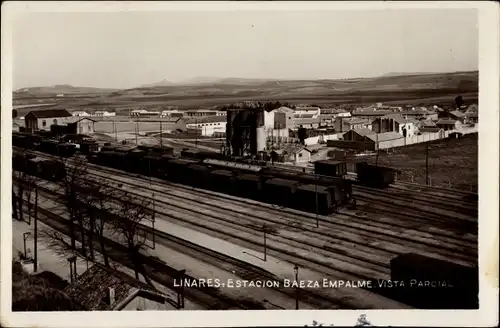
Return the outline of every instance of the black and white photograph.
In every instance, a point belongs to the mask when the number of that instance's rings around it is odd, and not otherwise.
[[[498,323],[498,297],[498,275],[498,189],[498,57],[491,51],[499,32],[486,27],[498,27],[498,7],[493,3],[399,3],[312,3],[176,2],[172,3],[108,2],[12,2],[2,7],[2,304],[2,327],[41,324],[44,315],[52,317],[44,326],[107,325],[90,317],[99,312],[121,319],[119,326],[229,326],[276,325],[321,326],[346,325],[357,326],[410,324],[418,311],[422,326],[435,315],[448,313],[451,321],[433,321],[442,325]],[[469,319],[452,318],[450,310],[473,310]],[[86,316],[63,320],[53,315],[61,312]],[[357,310],[341,321],[341,310]],[[392,315],[373,310],[405,310]]]

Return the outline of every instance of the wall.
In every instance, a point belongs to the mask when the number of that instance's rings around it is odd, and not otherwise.
[[[77,133],[80,134],[91,134],[95,132],[94,126],[94,122],[89,120],[82,120],[78,122],[77,123]]]
[[[327,146],[329,147],[346,148],[354,149],[367,150],[375,150],[375,142],[369,141],[371,142],[358,142],[354,141],[334,140],[328,140],[327,142]]]
[[[71,117],[48,118],[38,119],[38,128],[39,130],[50,131],[50,126],[54,124],[62,125],[75,122],[80,118],[71,116]],[[45,126],[43,126],[43,121],[47,122],[46,123]],[[57,123],[54,123],[54,120],[57,120]]]
[[[282,113],[276,113],[275,110],[273,110],[269,112],[268,111],[264,111],[264,125],[266,128],[271,128],[271,129],[275,127],[275,120],[276,114],[284,114]],[[283,121],[282,126],[284,126],[285,122]]]

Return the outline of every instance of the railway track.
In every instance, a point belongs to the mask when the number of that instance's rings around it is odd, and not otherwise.
[[[415,192],[421,192],[444,199],[454,199],[462,201],[466,201],[477,202],[478,194],[473,192],[462,190],[450,189],[441,187],[418,184],[408,182],[398,181],[391,186],[394,188],[402,190],[409,190]]]
[[[141,231],[148,233],[145,235],[150,236],[154,233],[156,237],[155,241],[164,246],[203,261],[235,275],[245,280],[252,281],[256,280],[281,282],[275,275],[261,268],[213,250],[204,247],[148,226],[141,224]],[[298,292],[300,296],[300,301],[312,305],[317,309],[329,309],[341,307],[348,308],[347,304],[342,304],[340,299],[332,299],[313,291],[301,288],[296,291],[292,289],[286,289],[271,287],[270,288],[291,298],[295,298]],[[60,196],[54,190],[41,186],[40,189],[40,194],[45,194],[54,199],[59,200]],[[41,209],[42,213],[47,213],[47,210]],[[51,212],[51,217],[56,217]]]
[[[473,262],[477,245],[473,237],[464,241],[444,230],[420,226],[426,233],[422,234],[420,231],[408,229],[408,223],[400,219],[394,228],[394,221],[390,222],[381,218],[341,214],[329,217],[318,216],[323,232],[303,224],[306,219],[314,223],[314,216],[293,210],[280,210],[268,205],[184,186],[180,186],[155,178],[149,180],[156,186],[144,187],[146,179],[133,177],[122,171],[90,165],[100,171],[99,176],[130,186],[136,191],[143,187],[143,193],[155,192],[171,199],[169,201],[163,200],[164,204],[177,212],[182,211],[193,212],[193,208],[205,207],[199,214],[207,218],[206,212],[215,208],[223,211],[226,218],[221,221],[221,213],[214,213],[204,225],[192,220],[188,223],[200,230],[222,235],[222,238],[227,239],[228,234],[219,232],[229,227],[238,233],[232,233],[231,238],[241,240],[242,233],[257,235],[255,227],[263,223],[273,224],[283,229],[293,230],[295,225],[302,233],[294,235],[280,231],[281,243],[290,246],[290,241],[300,242],[296,235],[318,241],[312,245],[294,245],[294,247],[303,248],[306,252],[326,251],[330,257],[333,253],[339,261],[344,262],[359,259],[361,265],[372,263],[378,266],[377,270],[387,273],[387,257],[407,252],[409,248],[422,249],[431,256],[438,251],[444,257],[457,257],[457,251],[462,252],[460,261]],[[332,266],[314,262],[307,258],[302,257],[307,265],[326,274],[332,274]],[[292,261],[297,261],[297,254],[289,253],[282,249],[270,247],[270,250],[277,252],[281,258],[285,257]],[[246,244],[252,244],[253,249],[259,249],[263,244],[247,239]],[[246,210],[235,211],[234,206],[240,207],[244,206]],[[376,260],[381,254],[387,256],[385,260]],[[404,243],[407,248],[399,246]],[[187,222],[181,218],[176,220]],[[233,216],[231,221],[227,216]],[[215,224],[220,225],[214,229]],[[339,274],[345,275],[346,271]],[[175,202],[170,201],[174,198]]]
[[[263,309],[262,307],[248,302],[244,303],[221,294],[217,289],[208,287],[202,288],[184,288],[185,297],[209,309]],[[175,290],[174,283],[174,279],[178,279],[179,275],[177,270],[173,269],[151,257],[142,254],[142,262],[146,268],[149,277],[153,280],[169,288]],[[38,210],[39,220],[48,226],[69,236],[69,225],[67,220],[38,205]],[[114,261],[126,266],[130,269],[134,268],[132,263],[127,257],[127,251],[124,246],[107,238],[105,240],[109,258]],[[79,228],[75,226],[75,236],[77,241],[81,243],[81,234]],[[100,245],[97,244],[97,235],[93,239],[95,250],[100,249]],[[194,280],[195,278],[185,274],[183,277]]]

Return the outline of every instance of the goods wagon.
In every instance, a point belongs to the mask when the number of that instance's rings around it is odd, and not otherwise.
[[[94,141],[83,141],[79,143],[80,147],[80,152],[83,154],[88,154],[93,152],[97,152],[99,148],[99,146],[98,142]]]
[[[60,143],[56,140],[47,140],[41,139],[38,149],[39,150],[46,153],[63,157],[69,157],[73,156],[76,152],[76,145],[69,143]]]
[[[185,171],[182,177],[182,182],[194,187],[203,188],[207,187],[209,180],[208,180],[210,169],[205,166],[193,163],[186,166]]]
[[[175,182],[182,183],[188,172],[186,169],[188,165],[198,163],[192,160],[186,159],[172,159],[167,162],[166,169],[166,175],[168,180]]]
[[[297,186],[293,199],[292,207],[296,209],[314,213],[318,212],[317,213],[321,215],[327,215],[333,212],[336,212],[336,204],[335,200],[332,196],[330,189],[326,187],[307,184],[301,184]]]
[[[246,197],[257,200],[262,197],[262,182],[260,176],[255,174],[241,174],[236,177],[236,185],[235,183],[236,189],[235,187],[237,196]]]
[[[155,145],[141,145],[137,146],[137,149],[144,151],[150,154],[159,155],[168,155],[173,156],[174,149],[171,147],[167,147]]]
[[[236,185],[236,180],[232,172],[228,170],[212,170],[209,175],[209,186],[212,190],[230,194],[234,193]]]
[[[336,177],[341,177],[347,174],[347,166],[346,162],[330,160],[322,160],[314,162],[314,169],[316,174],[320,175]]]
[[[277,178],[271,178],[264,182],[263,189],[264,192],[263,195],[265,198],[265,202],[276,204],[282,206],[290,206],[293,202],[293,196],[295,192],[298,182],[292,180],[288,180]]]
[[[389,185],[394,183],[397,170],[387,167],[376,166],[368,164],[365,162],[360,163],[356,163],[356,168],[357,178],[360,183],[364,185],[373,187],[382,188],[388,187]]]
[[[29,149],[34,149],[38,148],[41,139],[40,136],[23,133],[13,133],[12,136],[12,140],[13,146]]]
[[[13,158],[13,169],[19,171],[47,180],[56,182],[62,180],[65,176],[66,173],[65,166],[63,163],[53,160],[46,159],[29,155],[26,156],[22,155],[15,155]]]
[[[468,267],[457,264],[412,253],[400,255],[391,260],[391,280],[403,281],[405,286],[396,290],[399,292],[396,296],[401,301],[413,306],[420,308],[435,309],[478,309],[478,267]],[[425,282],[433,284],[425,285]]]
[[[209,158],[210,159],[226,159],[226,156],[216,152],[205,151],[197,149],[193,149],[185,148],[181,151],[181,156],[183,157],[202,160]]]

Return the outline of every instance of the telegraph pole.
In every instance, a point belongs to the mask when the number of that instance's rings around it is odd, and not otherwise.
[[[429,144],[427,141],[426,146],[426,185],[429,185],[429,173],[428,160]]]
[[[116,121],[115,123],[113,120],[113,124],[115,135],[115,141],[118,142],[117,133]]]
[[[316,207],[316,227],[319,228],[319,222],[318,205],[318,192],[317,187],[318,185],[316,171],[314,172],[315,182],[315,187]]]
[[[162,131],[162,121],[160,117],[160,144],[161,148],[163,148],[163,144]]]
[[[267,247],[266,232],[267,232],[266,230],[266,226],[267,225],[263,224],[264,240],[264,261],[267,261]]]
[[[36,185],[35,190],[35,203],[34,222],[34,272],[37,272],[37,264],[38,260],[37,255],[37,247],[38,249],[37,240],[37,226],[38,216],[37,218],[38,212],[38,188]]]

